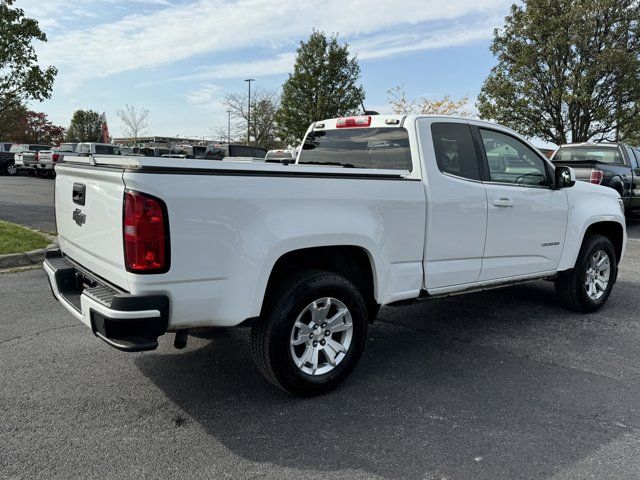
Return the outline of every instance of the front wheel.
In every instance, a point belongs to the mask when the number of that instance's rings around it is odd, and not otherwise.
[[[17,174],[18,173],[18,169],[15,164],[11,164],[6,167],[6,173],[11,176],[13,176]]]
[[[606,303],[617,277],[617,266],[615,250],[610,240],[602,235],[594,235],[586,238],[582,246],[574,269],[569,273],[560,276],[556,282],[556,293],[560,301],[565,307],[578,312],[588,313],[596,311]]]
[[[259,323],[252,328],[251,337],[253,357],[258,368],[268,381],[290,394],[305,396],[318,395],[332,390],[345,380],[355,367],[364,348],[367,326],[366,305],[360,292],[348,279],[335,273],[318,270],[306,270],[277,285],[267,303]]]

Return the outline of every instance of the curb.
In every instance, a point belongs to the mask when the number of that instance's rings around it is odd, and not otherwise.
[[[45,252],[49,249],[57,247],[57,241],[53,240],[54,241],[42,249],[33,250],[28,252],[0,255],[0,270],[22,267],[40,264],[44,261],[45,256]]]

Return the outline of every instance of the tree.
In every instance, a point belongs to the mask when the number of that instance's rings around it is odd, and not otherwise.
[[[356,57],[349,58],[348,44],[339,44],[337,34],[328,38],[323,32],[314,30],[307,42],[300,42],[293,71],[283,85],[280,108],[276,117],[282,131],[282,135],[288,144],[297,144],[301,140],[310,124],[318,120],[355,114],[364,99],[364,88],[357,85],[360,75],[360,68]]]
[[[252,90],[251,101],[250,134],[253,144],[267,150],[279,145],[279,141],[276,120],[276,116],[279,106],[279,91],[275,89],[258,88]],[[225,95],[223,102],[225,109],[231,111],[232,129],[232,138],[241,138],[247,135],[242,133],[247,124],[248,116],[248,98],[247,94],[230,93]],[[215,130],[218,134],[223,133],[222,138],[226,139],[228,135],[227,128]]]
[[[407,99],[403,86],[396,86],[388,91],[389,101],[393,113],[400,114],[421,114],[436,115],[459,116],[465,117],[471,115],[464,108],[468,102],[468,97],[465,96],[458,100],[454,100],[448,95],[440,99],[432,100],[422,96],[418,99],[411,100]]]
[[[137,145],[137,140],[140,135],[145,133],[149,126],[149,121],[148,119],[149,113],[148,109],[135,107],[135,106],[126,104],[124,109],[115,110],[117,115],[123,123],[122,130],[124,136],[134,138],[134,146]]]
[[[66,140],[70,142],[102,142],[101,117],[98,112],[91,110],[83,110],[79,109],[74,112],[68,129],[66,135]]]
[[[25,17],[22,9],[12,7],[14,0],[0,0],[0,116],[7,110],[14,109],[31,100],[41,101],[50,97],[57,70],[53,65],[42,69],[37,63],[38,59],[32,44],[33,41],[47,42],[46,34],[41,31],[38,22],[33,19]]]
[[[26,111],[24,115],[19,119],[11,140],[22,143],[51,144],[58,144],[64,140],[65,132],[64,127],[58,126],[49,121],[46,114],[40,112]]]
[[[491,50],[498,60],[482,87],[477,106],[482,117],[496,120],[531,137],[538,137],[557,144],[590,140],[621,139],[640,131],[640,3],[636,0],[529,0],[523,5],[513,5],[502,29],[495,29]]]
[[[0,139],[7,141],[18,142],[17,137],[20,133],[20,123],[21,121],[27,113],[27,109],[21,104],[12,104],[3,110],[0,114]]]

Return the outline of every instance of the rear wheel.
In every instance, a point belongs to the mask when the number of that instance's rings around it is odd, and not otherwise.
[[[574,268],[571,272],[559,277],[556,282],[556,292],[560,301],[565,307],[578,312],[593,312],[602,307],[609,297],[617,276],[617,265],[615,251],[610,240],[602,235],[594,235],[586,238],[583,244]]]
[[[11,176],[13,176],[17,174],[18,172],[18,170],[15,164],[11,164],[6,167],[6,173]]]
[[[345,277],[331,272],[316,270],[308,270],[299,273],[276,287],[272,298],[268,299],[261,321],[252,329],[251,338],[253,357],[259,369],[266,379],[288,393],[306,396],[321,394],[333,389],[343,382],[355,367],[364,347],[367,325],[367,311],[363,297],[356,287]]]

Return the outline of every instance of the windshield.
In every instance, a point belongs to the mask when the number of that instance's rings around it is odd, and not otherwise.
[[[617,147],[579,146],[566,146],[559,149],[555,154],[552,161],[557,162],[573,162],[594,161],[609,164],[625,164],[620,151]]]
[[[412,164],[407,130],[403,128],[349,128],[323,131],[313,131],[308,134],[300,152],[298,163],[303,164],[330,165],[357,168],[412,170]]]

